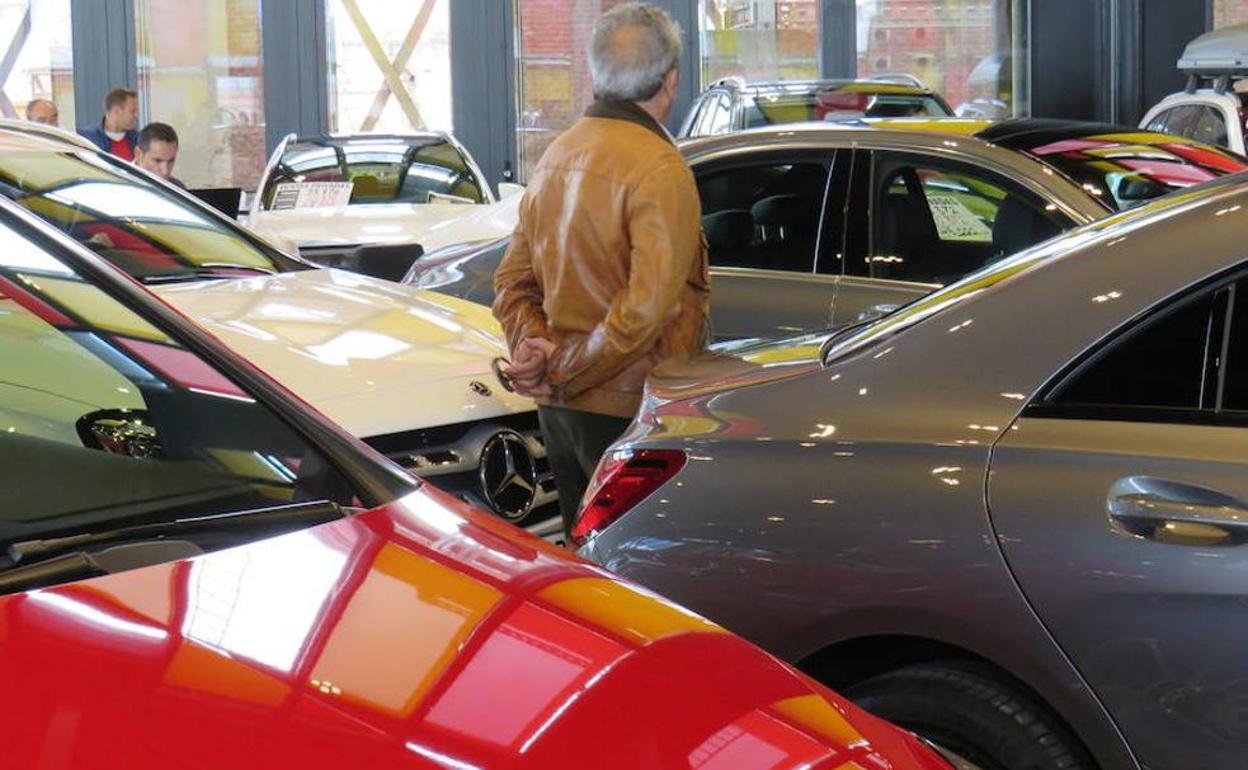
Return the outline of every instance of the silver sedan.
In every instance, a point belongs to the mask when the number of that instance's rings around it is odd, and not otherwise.
[[[1233,177],[1150,203],[1021,253],[864,327],[753,347],[691,364],[654,382],[639,420],[603,460],[575,532],[585,555],[728,626],[879,712],[992,770],[1174,769],[1217,770],[1243,766],[1248,752],[1248,613],[1248,247],[1248,180]]]
[[[851,323],[889,311],[981,267],[1066,230],[1172,190],[1247,167],[1244,158],[1189,140],[1134,129],[1071,121],[1017,120],[994,124],[962,120],[881,120],[843,124],[809,124],[738,133],[681,144],[698,180],[713,275],[712,319],[717,339],[766,338]],[[418,259],[405,281],[488,305],[493,300],[492,276],[507,243],[466,246]]]

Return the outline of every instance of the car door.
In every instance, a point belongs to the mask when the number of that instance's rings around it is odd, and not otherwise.
[[[855,152],[847,206],[844,250],[835,258],[825,253],[818,269],[825,274],[840,268],[844,275],[837,294],[833,320],[835,325],[850,323],[887,312],[1013,253],[1041,242],[1075,225],[1055,204],[999,173],[967,161],[912,150],[864,149]]]
[[[828,326],[836,276],[818,275],[814,272],[816,250],[827,229],[839,230],[841,207],[834,204],[844,186],[835,149],[747,153],[693,163],[703,210],[703,227],[708,243],[712,277],[711,311],[716,340],[756,337],[768,338]],[[833,215],[825,219],[824,211],[834,209]]]
[[[1208,287],[1169,302],[1073,365],[1024,410],[993,450],[988,493],[990,513],[1004,556],[1034,609],[1114,718],[1144,767],[1208,770],[1242,767],[1248,752],[1248,495],[1248,282],[1241,278]]]

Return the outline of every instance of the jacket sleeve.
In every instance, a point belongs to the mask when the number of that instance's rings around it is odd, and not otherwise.
[[[692,174],[683,161],[672,161],[651,172],[630,191],[624,207],[631,251],[627,287],[616,295],[604,319],[588,335],[574,335],[561,340],[549,366],[549,378],[559,400],[567,401],[608,381],[651,352],[666,325],[679,316],[681,295],[692,269],[692,261],[701,255],[700,202]]]
[[[493,313],[502,326],[511,351],[515,350],[521,341],[527,337],[547,337],[546,317],[543,307],[543,295],[537,282],[532,263],[532,254],[526,233],[524,212],[522,203],[522,213],[509,245],[494,275],[493,283],[495,294]]]

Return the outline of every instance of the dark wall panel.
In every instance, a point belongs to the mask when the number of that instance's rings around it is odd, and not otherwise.
[[[71,5],[75,102],[75,110],[79,126],[86,127],[102,119],[104,98],[111,89],[118,87],[135,88],[137,83],[137,68],[135,52],[135,35],[134,8],[132,0],[73,0]]]
[[[1031,111],[1034,116],[1085,119],[1099,117],[1102,111],[1101,88],[1104,78],[1101,72],[1102,32],[1104,25],[1105,0],[1031,0],[1031,70],[1032,74]]]
[[[265,84],[266,139],[270,152],[285,134],[294,133],[308,135],[328,132],[327,42],[326,21],[323,0],[264,0],[262,7],[263,61]]]

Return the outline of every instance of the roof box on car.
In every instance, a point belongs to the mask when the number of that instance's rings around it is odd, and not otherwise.
[[[1194,39],[1188,44],[1178,62],[1178,68],[1186,74],[1209,76],[1248,73],[1248,24],[1240,24],[1209,32]]]

